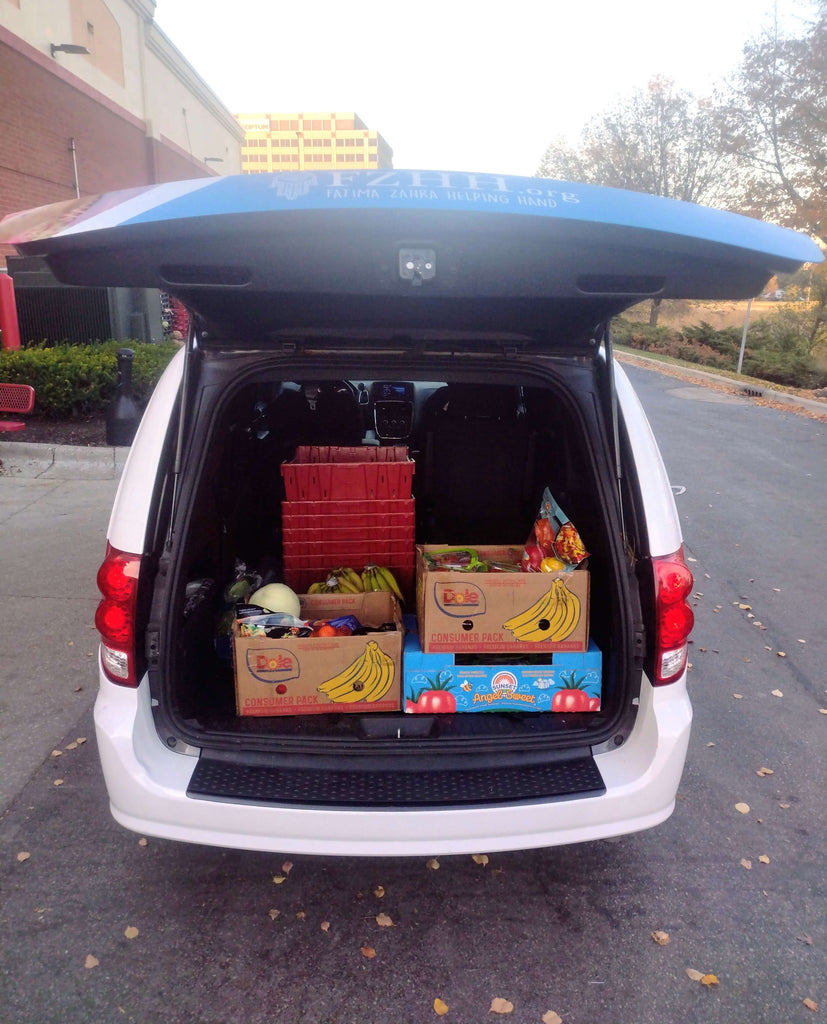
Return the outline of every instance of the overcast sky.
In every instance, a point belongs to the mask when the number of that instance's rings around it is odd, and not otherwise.
[[[359,0],[355,3],[327,0],[290,3],[274,0],[157,0],[156,22],[232,112],[355,110],[370,128],[378,130],[394,150],[394,166],[533,174],[547,145],[559,134],[575,141],[585,121],[658,74],[699,95],[707,95],[737,66],[744,42],[772,24],[774,11],[784,27],[799,35],[813,6],[806,0],[704,0],[672,5],[666,0],[568,0],[479,1],[475,4],[453,0]]]

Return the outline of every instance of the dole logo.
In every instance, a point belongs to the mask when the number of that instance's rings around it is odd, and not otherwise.
[[[246,666],[251,675],[259,681],[266,683],[275,683],[299,677],[299,667],[295,656],[288,650],[268,647],[268,648],[249,649],[246,654]]]
[[[464,618],[474,615],[484,614],[486,609],[485,595],[478,585],[467,583],[441,583],[437,582],[434,586],[434,596],[435,602],[442,612],[448,615]]]

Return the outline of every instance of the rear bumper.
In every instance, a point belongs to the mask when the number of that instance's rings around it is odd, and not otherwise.
[[[113,817],[125,827],[137,832],[174,840],[225,847],[285,853],[354,856],[406,856],[490,852],[552,846],[595,840],[642,830],[659,824],[671,814],[686,755],[692,713],[684,682],[654,690],[644,679],[634,732],[623,746],[595,757],[607,789],[602,795],[519,804],[430,809],[339,809],[260,805],[190,798],[185,794],[198,759],[173,752],[161,743],[153,724],[146,681],[135,691],[103,681],[95,707],[97,739]]]

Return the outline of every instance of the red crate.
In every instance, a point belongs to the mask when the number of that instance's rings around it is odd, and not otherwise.
[[[282,501],[282,525],[284,530],[299,528],[310,530],[331,528],[346,529],[361,526],[371,530],[378,524],[396,526],[414,523],[414,499],[369,499],[357,501]]]
[[[388,559],[406,555],[414,550],[413,537],[391,538],[383,535],[372,542],[364,537],[360,538],[334,540],[330,539],[313,539],[284,541],[284,560],[297,556],[311,556],[328,567],[345,566],[355,566],[358,561],[362,566],[366,563],[388,564],[383,558]]]
[[[355,501],[367,499],[411,499],[412,479],[415,463],[408,458],[408,449],[400,446],[386,448],[369,446],[354,448],[323,446],[298,446],[294,460],[281,465],[287,501]]]

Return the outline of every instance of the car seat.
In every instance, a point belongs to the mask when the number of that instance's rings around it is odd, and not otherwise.
[[[338,381],[321,382],[315,401],[315,410],[312,416],[312,429],[313,443],[325,445],[356,446],[361,444],[365,431],[361,407],[354,392],[344,382]]]
[[[520,390],[517,386],[450,384],[434,393],[423,414],[421,468],[417,466],[417,536],[427,543],[488,544],[508,544],[524,542],[533,516],[531,508],[540,498],[528,492],[533,489],[533,438],[522,409]]]

